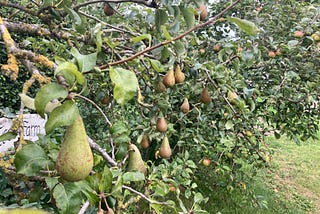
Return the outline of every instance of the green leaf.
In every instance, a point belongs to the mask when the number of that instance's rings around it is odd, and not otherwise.
[[[79,16],[77,12],[72,9],[65,7],[67,8],[65,8],[68,14],[72,17],[73,21],[72,23],[74,23],[76,25],[81,25],[82,23],[81,17]]]
[[[67,183],[63,184],[59,183],[54,188],[52,194],[56,202],[56,206],[57,206],[60,212],[59,213],[67,214],[70,213],[78,213],[83,202],[84,198],[82,194],[81,187],[82,186],[77,184],[79,183]]]
[[[226,20],[227,20],[234,23],[242,30],[246,33],[252,36],[256,36],[259,31],[259,30],[253,22],[243,19],[242,19],[235,17],[227,17]]]
[[[123,179],[121,175],[118,178],[118,179],[115,185],[113,185],[112,189],[111,193],[112,191],[112,196],[116,197],[120,197],[121,199],[122,195],[122,191]]]
[[[71,125],[74,120],[76,119],[79,114],[79,111],[74,101],[70,100],[67,100],[60,106],[54,109],[50,115],[45,125],[45,129],[47,134],[51,133],[55,128],[62,126],[67,126]]]
[[[17,133],[13,132],[7,132],[1,135],[0,136],[0,142],[6,141],[14,139],[17,135]]]
[[[175,41],[174,46],[174,48],[176,52],[178,57],[181,57],[185,52],[186,51],[184,46],[182,42],[180,41]]]
[[[180,9],[186,22],[187,28],[189,28],[189,29],[193,27],[195,23],[195,17],[193,11],[193,9],[192,8],[180,7]]]
[[[228,130],[232,129],[234,126],[233,122],[230,120],[228,120],[225,125],[225,128]]]
[[[171,36],[167,29],[165,25],[162,25],[161,28],[161,30],[164,36],[167,40],[171,40]]]
[[[60,183],[54,187],[52,194],[54,199],[55,199],[56,205],[62,212],[66,211],[68,208],[68,197],[64,187],[63,184]]]
[[[50,190],[50,191],[59,183],[58,178],[52,177],[45,177],[45,181],[47,185],[47,186]]]
[[[112,184],[112,177],[113,179],[112,172],[110,170],[107,166],[105,166],[102,174],[101,180],[99,184],[99,189],[100,193],[103,193],[111,188]]]
[[[138,36],[131,39],[132,42],[137,43],[143,40],[147,39],[149,41],[149,45],[152,39],[152,36],[149,34],[144,34],[139,36]]]
[[[162,70],[162,65],[160,61],[152,59],[149,59],[151,65],[153,69],[157,72],[161,72]]]
[[[165,24],[167,22],[168,18],[168,16],[165,10],[159,9],[157,9],[155,15],[155,24],[156,28],[160,33],[161,31],[161,26]]]
[[[74,64],[70,62],[65,62],[61,64],[56,68],[55,75],[62,73],[64,77],[68,83],[69,85],[73,85],[76,79],[79,84],[83,85],[85,81],[84,76],[79,72],[78,67]]]
[[[86,55],[82,55],[76,48],[72,48],[71,50],[71,54],[76,58],[80,71],[81,72],[86,72],[92,70],[96,65],[97,57],[97,53],[94,53]]]
[[[112,82],[113,82],[114,86],[113,95],[117,102],[122,105],[124,104],[133,98],[136,94],[138,87],[138,81],[136,76],[134,72],[121,68],[115,68],[111,67],[110,70],[109,74]]]
[[[39,115],[44,118],[44,115],[46,107],[49,102],[54,99],[61,98],[65,98],[68,96],[68,92],[66,88],[56,83],[51,83],[47,84],[40,89],[36,95],[35,100],[35,107]]]
[[[41,169],[47,168],[47,167],[51,162],[47,156],[44,150],[39,146],[35,144],[31,143],[26,145],[22,147],[22,149],[17,152],[15,157],[14,164],[16,168],[18,174],[22,174],[28,176],[32,176],[37,175],[37,174],[40,170]]]
[[[123,182],[126,183],[141,181],[144,181],[145,179],[145,177],[143,173],[139,172],[127,172],[123,174]]]

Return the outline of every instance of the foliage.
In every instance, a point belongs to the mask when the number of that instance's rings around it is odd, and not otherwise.
[[[198,168],[204,158],[211,159],[210,174],[214,183],[223,186],[228,191],[244,186],[256,169],[269,163],[271,156],[264,134],[274,133],[277,138],[286,133],[298,143],[302,140],[316,137],[319,121],[319,111],[316,106],[319,99],[319,41],[316,36],[320,35],[319,26],[320,5],[315,2],[285,1],[269,1],[264,3],[249,1],[219,1],[212,3],[206,3],[210,16],[201,19],[196,1],[187,0],[173,1],[162,0],[156,10],[154,4],[125,2],[117,4],[78,0],[74,1],[11,1],[0,1],[0,10],[6,26],[17,45],[15,49],[2,36],[7,52],[1,52],[1,63],[5,64],[10,51],[19,59],[21,70],[18,76],[26,78],[12,82],[2,89],[0,100],[12,110],[19,110],[17,99],[19,93],[33,97],[36,112],[42,116],[50,115],[46,126],[47,135],[35,143],[29,142],[13,154],[6,154],[6,159],[15,158],[16,180],[24,179],[24,183],[37,182],[25,195],[14,202],[23,205],[23,199],[32,203],[35,196],[39,199],[38,207],[63,213],[77,213],[86,201],[90,202],[90,209],[96,212],[139,213],[143,211],[161,213],[206,213],[203,208],[208,198],[199,191],[203,171]],[[83,117],[94,154],[95,163],[92,174],[85,180],[77,182],[64,182],[56,173],[54,165],[62,140],[64,126],[70,125],[79,111]],[[129,143],[139,144],[145,134],[151,142],[147,150],[139,147],[148,170],[146,175],[140,172],[127,172],[127,156]],[[162,81],[165,73],[180,66],[186,78],[184,82],[163,88]],[[168,137],[173,156],[167,160],[159,157],[158,152],[162,139]],[[168,124],[168,129],[164,134],[156,130],[156,122],[158,117],[164,117]],[[189,111],[181,112],[180,107],[186,97],[191,105]],[[208,90],[210,101],[203,103],[202,94],[204,87]],[[103,12],[111,5],[117,12],[110,17]],[[52,101],[60,103],[55,109],[47,110]],[[24,9],[15,15],[13,8],[17,5]],[[303,37],[294,37],[295,31],[304,31]],[[23,22],[19,28],[12,25],[15,21]],[[49,207],[42,204],[51,197]],[[3,169],[6,176],[11,177],[8,169]],[[28,85],[28,81],[34,81],[38,84]],[[1,84],[8,79],[1,76]],[[10,86],[14,89],[9,96]],[[250,166],[251,172],[247,171],[246,166]],[[47,77],[53,78],[49,84]],[[7,201],[6,207],[13,202]]]

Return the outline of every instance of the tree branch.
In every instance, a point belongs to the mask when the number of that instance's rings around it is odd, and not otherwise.
[[[94,0],[92,1],[88,1],[75,6],[72,8],[76,11],[80,9],[82,7],[89,6],[87,5],[94,4],[103,2],[114,3],[122,3],[127,2],[141,4],[147,6],[147,7],[158,8],[158,6],[155,1],[145,0]]]
[[[102,69],[105,69],[111,66],[112,66],[124,63],[134,59],[146,53],[178,40],[182,39],[183,38],[194,31],[198,29],[217,22],[219,18],[232,8],[242,0],[237,0],[231,4],[215,16],[211,18],[207,21],[203,23],[198,24],[181,34],[169,40],[165,40],[165,41],[151,47],[149,47],[125,59],[103,65],[98,68]]]
[[[117,166],[117,164],[115,160],[111,158],[105,150],[105,149],[102,148],[89,137],[88,138],[89,144],[91,148],[100,153],[100,155],[102,155],[105,160],[112,166]]]

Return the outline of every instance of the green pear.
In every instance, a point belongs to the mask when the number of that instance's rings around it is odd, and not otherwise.
[[[92,169],[93,165],[93,156],[87,137],[84,125],[80,115],[67,129],[56,161],[56,167],[57,171],[62,178],[67,181],[77,181],[85,179],[89,174]]]
[[[185,79],[185,75],[181,70],[180,65],[178,64],[175,69],[174,75],[175,79],[175,83],[183,83]]]
[[[159,153],[160,157],[165,158],[170,158],[172,154],[172,152],[170,146],[169,141],[167,136],[164,136],[162,143],[159,149]]]
[[[142,159],[141,154],[139,150],[136,145],[132,144],[129,144],[129,162],[128,166],[127,171],[139,171],[144,174],[146,174],[147,170]]]

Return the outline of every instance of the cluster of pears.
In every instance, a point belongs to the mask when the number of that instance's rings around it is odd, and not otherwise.
[[[56,169],[61,178],[67,181],[73,182],[82,180],[86,178],[89,174],[93,167],[93,156],[88,140],[85,128],[80,114],[74,121],[67,129],[65,133],[64,138],[56,162]]]
[[[158,154],[161,158],[170,158],[172,154],[171,148],[169,142],[167,135],[164,135],[164,137],[161,144],[159,149]],[[159,117],[157,120],[156,124],[156,128],[158,132],[165,133],[167,131],[168,125],[166,119],[163,117]]]
[[[176,69],[170,68],[168,71],[165,75],[162,80],[162,84],[166,87],[172,87],[176,84],[183,83],[185,79],[185,74],[183,73],[179,64],[177,64],[175,68]]]

